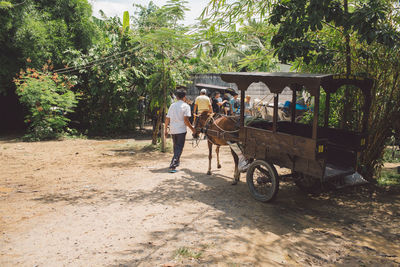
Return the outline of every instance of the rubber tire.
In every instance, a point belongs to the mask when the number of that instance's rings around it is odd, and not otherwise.
[[[320,179],[309,176],[302,173],[294,173],[293,175],[294,181],[297,187],[304,192],[308,194],[318,195],[318,194],[322,193],[323,189]],[[294,177],[298,176],[298,178],[297,179]]]
[[[247,171],[246,179],[249,190],[253,198],[259,201],[264,202],[270,202],[274,200],[279,190],[279,177],[276,170],[274,166],[265,161],[261,160],[255,160],[249,167]],[[267,195],[261,194],[256,191],[253,180],[254,171],[256,167],[261,165],[267,169],[271,177],[271,182],[272,184],[271,189]]]

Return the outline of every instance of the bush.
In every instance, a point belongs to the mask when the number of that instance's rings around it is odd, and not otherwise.
[[[395,169],[382,169],[380,173],[377,178],[378,184],[384,186],[400,186],[400,174],[397,173]]]
[[[398,148],[398,147],[393,146],[391,147],[386,147],[384,151],[383,160],[384,162],[395,163],[400,163],[400,151]]]
[[[55,73],[53,74],[47,71],[47,65],[45,65],[42,72],[29,68],[25,71],[21,71],[19,77],[13,81],[17,87],[16,93],[19,97],[20,102],[27,107],[28,111],[25,122],[29,124],[29,132],[24,136],[24,140],[35,141],[57,138],[64,133],[64,129],[70,120],[65,116],[77,105],[77,100],[75,94],[70,90],[73,84],[64,77],[60,77]]]

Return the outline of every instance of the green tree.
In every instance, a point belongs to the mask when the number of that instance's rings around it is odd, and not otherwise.
[[[153,110],[158,111],[156,118],[157,121],[153,130],[153,145],[157,140],[159,127],[164,119],[169,97],[173,92],[177,85],[182,85],[187,83],[189,77],[188,64],[188,55],[195,48],[191,36],[187,34],[188,29],[178,22],[184,18],[185,5],[186,1],[172,0],[160,8],[156,7],[151,1],[147,7],[137,5],[138,9],[137,13],[138,17],[134,19],[134,27],[139,34],[140,50],[140,55],[147,59],[145,60],[151,63],[152,68],[148,70],[150,74],[146,89],[151,97],[150,106]],[[161,133],[162,146],[162,150],[165,151],[165,137]],[[165,127],[161,127],[162,131]]]
[[[138,98],[141,94],[140,86],[143,87],[147,76],[143,71],[146,63],[135,55],[139,52],[138,43],[135,36],[128,31],[126,26],[124,30],[122,23],[118,17],[108,18],[104,17],[103,20],[97,20],[96,24],[101,27],[102,41],[91,47],[87,53],[83,53],[77,50],[67,50],[66,57],[69,67],[59,71],[74,76],[75,76],[78,82],[74,89],[81,94],[81,100],[73,119],[79,121],[81,130],[87,129],[90,135],[103,135],[116,134],[124,132],[134,131],[138,121],[139,116],[138,111]]]
[[[0,56],[0,92],[5,93],[7,88],[12,89],[12,79],[21,68],[26,68],[26,60],[28,57],[31,61],[30,66],[34,67],[38,69],[49,59],[51,59],[55,68],[63,67],[63,52],[70,48],[86,51],[97,38],[97,27],[92,23],[91,12],[91,5],[85,0],[77,0],[67,1],[59,0],[55,1],[43,0],[38,1],[26,0],[23,4],[7,8],[0,8],[0,44],[2,48],[2,52]]]
[[[23,107],[18,101],[15,92],[15,84],[11,81],[20,70],[28,67],[40,69],[49,58],[56,69],[63,68],[64,51],[68,49],[77,49],[85,52],[99,36],[97,27],[93,22],[91,15],[91,7],[87,0],[73,0],[69,1],[59,0],[52,1],[32,0],[27,0],[5,7],[0,6],[0,45],[1,49],[0,56],[0,120],[6,124],[2,129],[15,127],[20,128],[23,123],[24,111]]]
[[[221,1],[211,1],[208,7],[203,11],[199,27],[200,33],[204,39],[202,48],[206,47],[211,58],[217,57],[223,65],[230,66],[237,71],[270,71],[278,69],[276,57],[273,56],[273,50],[270,44],[270,40],[276,31],[276,27],[272,26],[265,20],[261,19],[253,12],[253,8],[258,10],[270,6],[268,1],[256,2],[247,1],[240,1],[231,2]]]
[[[372,90],[372,100],[371,113],[369,117],[369,139],[368,146],[361,160],[361,170],[367,177],[371,177],[378,171],[381,166],[386,139],[390,136],[392,127],[391,122],[399,109],[400,89],[398,84],[399,74],[398,62],[392,57],[397,57],[400,51],[399,20],[394,1],[385,1],[372,0],[368,1],[343,2],[335,1],[307,1],[302,5],[295,1],[288,1],[274,6],[270,20],[274,24],[279,25],[279,29],[271,43],[276,49],[276,53],[281,60],[297,61],[302,70],[324,72],[334,72],[364,75],[374,78],[376,82]],[[341,98],[337,99],[333,107],[333,114],[338,114],[341,122],[341,126],[346,128],[359,129],[361,124],[361,113],[353,111],[361,109],[362,98],[360,93],[351,93],[350,88],[345,88]]]

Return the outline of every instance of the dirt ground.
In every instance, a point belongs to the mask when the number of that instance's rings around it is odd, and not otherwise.
[[[282,182],[276,201],[268,204],[255,201],[248,192],[244,173],[239,184],[232,187],[233,163],[228,148],[221,148],[222,168],[218,170],[213,160],[213,175],[206,175],[208,161],[206,141],[201,141],[199,148],[192,148],[190,141],[186,143],[179,172],[174,174],[166,173],[171,154],[151,151],[144,145],[150,142],[142,138],[110,140],[73,140],[27,143],[17,141],[11,138],[2,138],[0,145],[0,266],[359,266],[400,266],[400,196],[397,190],[388,190],[370,185],[332,192],[316,197],[306,195],[290,182]]]

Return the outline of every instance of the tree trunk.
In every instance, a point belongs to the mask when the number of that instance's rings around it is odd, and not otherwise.
[[[156,123],[153,129],[152,142],[153,145],[156,145],[157,143],[158,136],[159,130],[162,120],[160,114],[161,116],[161,110],[158,110],[156,118]]]
[[[161,125],[161,152],[165,152],[166,150],[166,145],[165,128],[166,104],[166,87],[164,82],[163,89],[163,105],[161,114],[160,118],[162,122]]]
[[[160,117],[162,123],[161,124],[161,152],[166,152],[166,145],[165,128],[165,110],[163,107],[162,113]]]
[[[166,102],[166,97],[167,99],[166,92],[166,84],[164,56],[164,50],[162,46],[162,65],[163,69],[162,78],[162,82],[161,82],[163,93],[163,100],[161,116],[160,117],[162,121],[161,136],[161,152],[165,152],[166,150],[166,145],[165,128],[165,122]]]

